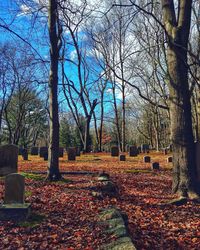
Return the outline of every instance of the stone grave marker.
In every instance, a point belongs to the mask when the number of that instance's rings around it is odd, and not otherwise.
[[[48,161],[48,151],[46,152],[44,152],[43,155],[44,161]]]
[[[144,153],[149,153],[149,145],[147,144],[142,144],[141,147],[141,152]]]
[[[171,163],[173,160],[173,158],[172,157],[168,157],[167,159],[167,163]]]
[[[124,154],[120,154],[119,159],[121,161],[126,161],[126,156]]]
[[[168,152],[167,148],[164,148],[163,150],[163,154],[166,155],[167,155]]]
[[[159,170],[160,168],[159,163],[157,162],[153,162],[152,165],[152,169],[155,170]]]
[[[16,174],[11,174],[6,176],[5,181],[5,192],[4,203],[7,204],[11,204],[20,203],[18,204],[24,203],[24,191],[25,187],[24,176],[23,176],[19,174],[15,173]]]
[[[132,157],[133,157],[138,155],[138,150],[136,146],[130,146],[129,151],[129,156]]]
[[[0,176],[5,176],[12,173],[16,173],[17,172],[18,158],[18,147],[14,145],[2,145],[4,146],[0,146]]]
[[[44,157],[44,154],[47,153],[48,153],[48,147],[40,147],[39,151],[39,155],[40,157]]]
[[[19,147],[18,150],[18,155],[22,155],[23,153],[23,147]]]
[[[31,150],[30,154],[33,155],[38,155],[38,151],[39,151],[38,147],[32,147]]]
[[[120,156],[119,155],[119,148],[117,146],[113,146],[112,148],[111,146],[111,156],[116,157]]]
[[[17,220],[26,219],[30,214],[30,204],[28,204],[24,203],[25,183],[24,176],[20,175],[21,174],[13,173],[15,174],[10,174],[6,176],[5,181],[5,189],[4,202],[0,207],[0,220],[7,220],[12,219]]]
[[[64,148],[63,147],[59,147],[59,157],[63,157],[64,155]]]
[[[75,161],[76,159],[76,148],[74,147],[69,147],[68,150],[68,160],[71,161]]]
[[[144,156],[143,160],[144,160],[145,163],[150,163],[151,159],[150,156]]]
[[[80,147],[76,147],[76,156],[80,156],[81,152]]]
[[[24,147],[22,154],[23,160],[27,161],[28,159],[28,150],[25,148]]]

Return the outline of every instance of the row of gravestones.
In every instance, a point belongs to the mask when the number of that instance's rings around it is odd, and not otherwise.
[[[38,155],[44,159],[46,162],[48,159],[48,147],[32,147],[30,151],[30,154],[33,155]],[[75,160],[76,158],[76,156],[80,156],[80,148],[78,147],[71,147],[67,149],[68,155],[68,160]],[[18,154],[22,156],[24,160],[28,160],[28,150],[24,148],[20,148]],[[59,157],[63,157],[64,155],[64,148],[60,147],[59,150]]]

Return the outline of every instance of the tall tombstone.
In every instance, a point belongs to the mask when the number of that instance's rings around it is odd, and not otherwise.
[[[76,147],[76,156],[80,156],[81,152],[80,154],[81,150],[80,147]]]
[[[76,148],[74,147],[69,147],[68,150],[68,160],[71,161],[75,161],[76,159]]]
[[[59,157],[63,157],[64,155],[64,148],[63,147],[59,147]]]
[[[48,147],[40,147],[39,151],[39,155],[40,157],[44,157],[44,154],[48,153]]]
[[[146,163],[150,163],[151,161],[151,160],[150,156],[144,156],[143,161]]]
[[[38,147],[32,147],[30,153],[32,155],[38,155],[38,151],[39,151]]]
[[[119,148],[117,146],[113,146],[112,148],[111,146],[111,156],[116,157],[120,156],[119,155]]]
[[[149,145],[147,144],[142,144],[141,147],[141,152],[144,153],[149,153]]]
[[[15,174],[10,174],[6,176],[5,181],[5,191],[4,204],[23,204],[24,202],[24,195],[25,183],[24,176],[20,175],[21,174],[13,173]]]
[[[138,150],[136,146],[130,146],[129,151],[129,156],[132,157],[133,157],[138,155]]]
[[[22,154],[23,160],[27,161],[28,159],[28,150],[25,148],[24,147]]]
[[[24,176],[20,175],[21,174],[13,173],[15,174],[10,174],[6,176],[5,181],[5,186],[4,203],[0,205],[0,220],[11,220],[18,221],[23,220],[28,218],[31,212],[31,207],[29,203],[25,203],[24,201],[25,185]]]
[[[15,145],[2,145],[4,146],[0,146],[0,176],[5,176],[12,173],[16,173],[17,172],[18,160],[18,147]]]

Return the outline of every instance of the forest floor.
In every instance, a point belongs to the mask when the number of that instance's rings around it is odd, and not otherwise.
[[[172,164],[166,162],[168,156],[154,152],[149,154],[152,160],[160,163],[161,168],[159,171],[151,170],[151,163],[143,163],[143,153],[136,157],[127,157],[126,162],[119,162],[118,157],[112,157],[108,154],[85,154],[80,157],[74,162],[68,162],[66,154],[60,161],[60,167],[61,171],[88,171],[88,174],[67,174],[62,177],[66,178],[62,181],[52,183],[45,181],[45,175],[35,174],[25,174],[23,173],[29,171],[46,171],[47,163],[37,156],[29,156],[29,161],[24,161],[19,156],[19,172],[24,174],[26,185],[26,202],[31,203],[32,211],[32,216],[28,221],[16,223],[10,221],[4,222],[0,221],[0,249],[36,249],[95,250],[114,239],[112,235],[108,235],[104,233],[104,226],[98,223],[98,215],[102,208],[113,206],[118,208],[125,212],[128,216],[130,236],[137,249],[189,249],[200,249],[200,205],[189,202],[183,206],[166,205],[165,203],[175,197],[171,193],[171,184]],[[110,178],[119,187],[119,196],[111,198],[97,199],[91,195],[91,188],[95,186],[97,182],[95,177],[90,172],[96,173],[103,170],[110,174]],[[4,180],[0,178],[0,201],[3,201],[4,185]]]

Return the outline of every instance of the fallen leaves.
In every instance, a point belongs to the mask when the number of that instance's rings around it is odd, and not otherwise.
[[[119,189],[119,197],[99,199],[92,197],[91,192],[92,188],[96,187],[98,183],[92,175],[68,175],[69,182],[63,182],[51,183],[41,180],[41,178],[35,179],[26,178],[26,190],[32,195],[27,195],[26,201],[32,203],[32,210],[34,213],[44,215],[43,219],[35,224],[27,226],[19,225],[12,222],[0,222],[0,238],[1,242],[0,249],[41,249],[96,250],[103,244],[108,243],[113,240],[112,236],[104,234],[104,226],[97,224],[97,216],[100,210],[109,206],[115,206],[119,208],[128,215],[130,235],[137,249],[198,249],[200,244],[200,215],[199,204],[189,203],[178,207],[170,205],[159,206],[168,200],[174,198],[171,194],[171,178],[170,165],[167,165],[166,160],[162,154],[154,153],[150,155],[155,161],[159,161],[162,169],[161,171],[155,172],[150,170],[150,165],[142,161],[143,155],[137,157],[127,158],[127,162],[119,162],[117,158],[113,158],[106,154],[94,154],[78,157],[76,162],[67,162],[64,157],[60,162],[61,170],[66,171],[93,171],[91,172],[105,171],[110,174],[111,180],[115,182]],[[20,159],[19,164],[20,171],[45,171],[47,163],[38,157],[29,157],[30,161],[26,162]],[[4,187],[3,180],[0,180],[0,199],[3,199],[3,191]]]

